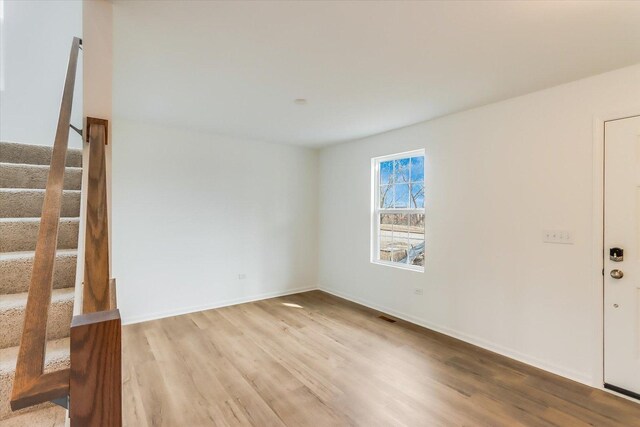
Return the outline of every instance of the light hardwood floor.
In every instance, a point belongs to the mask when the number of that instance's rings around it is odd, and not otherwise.
[[[230,426],[243,425],[266,426],[535,426],[640,426],[640,405],[562,378],[403,321],[391,323],[379,318],[380,313],[319,291],[305,293],[132,325],[124,328],[124,383],[123,398],[125,426]]]

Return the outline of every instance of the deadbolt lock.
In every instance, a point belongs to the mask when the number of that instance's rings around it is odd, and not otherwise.
[[[624,259],[624,251],[622,248],[614,247],[610,249],[610,260],[614,262],[622,262]]]

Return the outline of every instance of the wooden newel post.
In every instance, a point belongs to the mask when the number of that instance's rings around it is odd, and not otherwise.
[[[110,275],[109,268],[109,244],[106,165],[105,152],[105,146],[108,140],[108,121],[106,120],[88,117],[86,123],[90,154],[88,172],[86,230],[84,264],[83,313],[88,313],[106,310],[110,309],[109,286]]]
[[[121,322],[119,309],[74,316],[71,326],[70,397],[70,421],[72,427],[101,426],[118,427],[122,425],[121,366]]]
[[[108,138],[108,121],[89,117],[86,123],[88,141],[90,145],[88,176],[84,279],[83,288],[83,314],[73,317],[70,334],[71,348],[69,382],[69,412],[71,427],[86,427],[99,426],[120,427],[122,423],[121,369],[121,320],[115,297],[115,281],[110,279],[109,264],[108,217],[105,148]]]

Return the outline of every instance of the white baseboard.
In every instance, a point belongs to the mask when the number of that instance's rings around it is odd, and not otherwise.
[[[588,375],[562,367],[556,365],[505,347],[488,341],[484,339],[463,333],[446,327],[440,326],[408,314],[396,311],[396,310],[333,289],[320,286],[318,289],[336,296],[393,316],[409,322],[463,341],[504,356],[583,384],[593,387],[593,379]]]
[[[133,316],[125,316],[123,320],[123,325],[127,325],[181,315],[196,312],[240,304],[294,294],[319,289],[315,287],[306,287],[269,292],[220,301],[212,302],[205,304],[174,309],[165,311],[149,313]]]

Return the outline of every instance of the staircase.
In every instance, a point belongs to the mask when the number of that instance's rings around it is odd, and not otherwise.
[[[65,410],[52,404],[42,404],[12,413],[9,405],[22,329],[36,243],[52,151],[52,147],[4,142],[0,142],[0,397],[0,426],[64,426]],[[64,181],[64,189],[53,282],[53,291],[47,327],[47,346],[45,364],[45,372],[58,370],[69,366],[69,335],[73,306],[80,206],[80,191],[82,179],[82,151],[78,149],[68,149]]]

